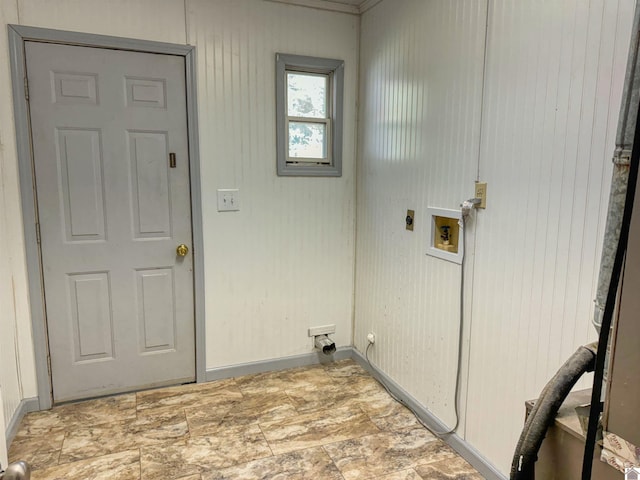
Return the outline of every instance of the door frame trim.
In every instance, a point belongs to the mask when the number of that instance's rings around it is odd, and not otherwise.
[[[195,364],[196,382],[206,382],[206,357],[203,237],[197,102],[196,65],[196,46],[176,44],[25,26],[9,24],[8,30],[17,149],[28,281],[39,406],[41,410],[48,409],[53,405],[52,384],[49,368],[49,357],[40,246],[37,241],[36,230],[37,218],[35,180],[33,165],[29,111],[25,88],[26,68],[25,42],[30,41],[180,56],[185,58],[187,122],[190,175],[191,207],[192,216],[195,338]]]

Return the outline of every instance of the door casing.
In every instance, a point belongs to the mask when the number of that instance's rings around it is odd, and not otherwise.
[[[186,71],[186,87],[187,123],[191,190],[193,252],[196,382],[206,382],[203,237],[197,109],[196,54],[194,46],[158,42],[14,25],[8,25],[9,42],[16,135],[28,281],[36,372],[39,410],[49,409],[53,405],[51,376],[49,366],[49,354],[42,274],[41,254],[36,232],[37,214],[29,113],[27,97],[24,41],[31,41],[171,55],[184,56]]]

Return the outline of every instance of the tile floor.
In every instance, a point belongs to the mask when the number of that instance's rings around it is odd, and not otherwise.
[[[33,467],[32,480],[129,480],[316,479],[357,480],[361,479],[404,480],[448,479],[473,480],[484,478],[452,450],[419,424],[411,413],[393,400],[377,382],[352,360],[330,364],[242,377],[203,384],[194,384],[126,394],[56,407],[49,411],[27,414],[10,448],[10,460],[27,460]]]

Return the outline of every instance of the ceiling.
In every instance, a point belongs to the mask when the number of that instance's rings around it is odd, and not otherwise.
[[[383,0],[266,0],[269,1],[297,5],[311,8],[327,10],[359,15]]]

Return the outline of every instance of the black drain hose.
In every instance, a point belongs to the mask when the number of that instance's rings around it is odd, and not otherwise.
[[[594,370],[595,364],[597,343],[586,346],[581,346],[564,364],[544,388],[526,421],[515,451],[511,467],[510,480],[533,480],[537,456],[547,431],[548,427],[552,425],[559,409],[573,387],[583,374]]]

